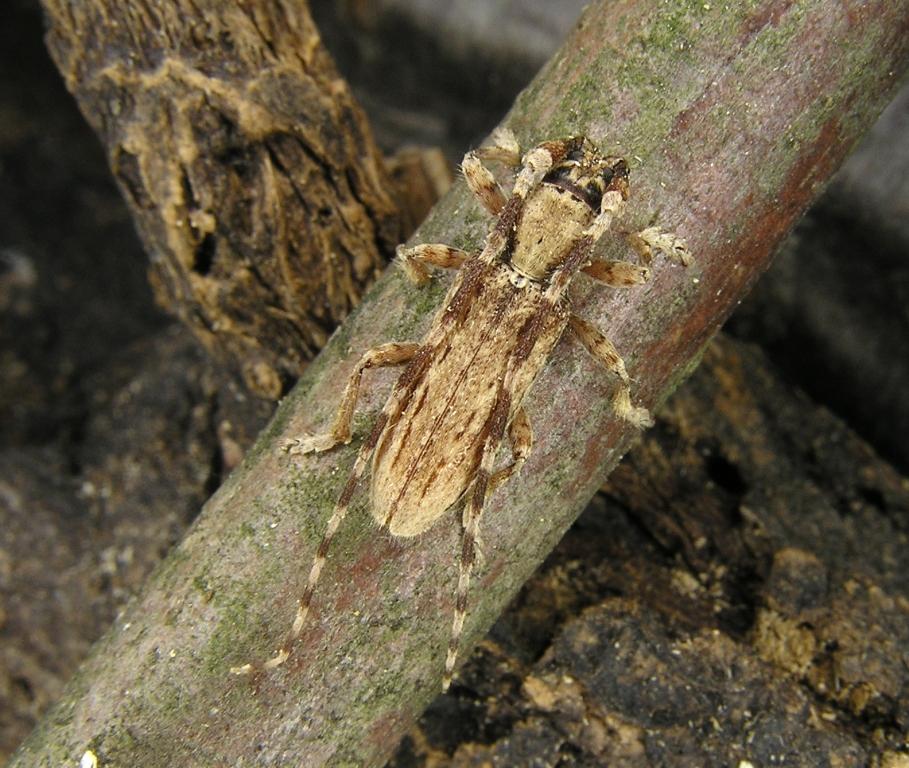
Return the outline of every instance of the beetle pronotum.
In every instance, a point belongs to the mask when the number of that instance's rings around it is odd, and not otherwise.
[[[567,289],[578,271],[608,286],[625,287],[646,281],[653,252],[659,249],[688,264],[689,255],[681,239],[652,227],[628,237],[643,263],[591,260],[592,247],[607,232],[629,196],[628,167],[624,159],[601,156],[583,136],[543,142],[521,158],[513,135],[500,131],[495,145],[467,153],[462,164],[467,184],[488,212],[497,217],[481,252],[472,254],[446,245],[428,244],[399,249],[399,263],[410,278],[420,284],[430,277],[426,265],[460,270],[425,338],[419,343],[388,343],[367,351],[353,370],[330,432],[290,441],[286,448],[296,454],[327,450],[351,441],[351,422],[363,372],[372,367],[407,364],[359,452],[317,550],[290,632],[275,656],[261,665],[267,670],[283,664],[300,634],[333,537],[347,512],[352,497],[371,460],[371,512],[376,522],[396,538],[420,535],[463,498],[463,534],[455,607],[443,679],[443,690],[449,686],[456,664],[483,505],[490,492],[521,468],[532,446],[532,430],[521,401],[564,332],[572,333],[618,380],[613,402],[617,415],[641,428],[651,423],[646,409],[632,405],[626,366],[611,341],[594,326],[569,311]],[[482,161],[488,159],[522,166],[508,197]],[[496,454],[507,432],[514,457],[508,466],[495,470]],[[255,668],[250,663],[231,670],[245,675]]]

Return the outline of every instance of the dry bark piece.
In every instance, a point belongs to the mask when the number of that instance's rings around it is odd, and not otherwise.
[[[391,256],[402,231],[388,176],[364,117],[323,46],[304,2],[229,4],[178,0],[149,4],[107,2],[75,5],[49,0],[43,3],[49,24],[47,44],[81,110],[101,138],[151,259],[151,278],[159,301],[188,324],[207,347],[239,368],[249,389],[263,396],[277,398],[343,319]]]

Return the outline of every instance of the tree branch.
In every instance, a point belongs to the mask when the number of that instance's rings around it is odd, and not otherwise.
[[[375,533],[362,491],[336,541],[306,629],[290,662],[254,683],[227,674],[229,666],[268,657],[285,632],[321,530],[346,478],[356,445],[292,465],[276,448],[285,437],[326,426],[357,353],[382,341],[419,339],[446,288],[441,278],[424,291],[410,286],[396,269],[383,277],[305,375],[242,465],[210,500],[194,527],[92,654],[59,703],[11,761],[11,766],[58,766],[93,749],[102,766],[382,764],[415,717],[438,692],[456,580],[457,513],[408,547]],[[524,144],[584,131],[606,152],[625,155],[633,162],[629,228],[644,225],[658,212],[660,223],[686,237],[697,264],[687,270],[658,260],[651,284],[639,290],[610,293],[578,282],[575,310],[608,330],[629,365],[637,400],[654,407],[692,369],[709,338],[769,262],[772,250],[884,104],[909,54],[908,3],[761,2],[755,5],[668,5],[654,1],[629,4],[594,2],[564,46],[519,99],[506,121]],[[480,637],[577,515],[636,435],[614,419],[607,404],[612,385],[578,345],[563,342],[528,399],[537,443],[522,473],[490,498],[483,535],[485,564],[478,574],[465,629],[467,645]],[[417,239],[474,248],[483,240],[489,221],[459,183],[422,226]],[[392,378],[378,373],[367,384],[356,431],[359,439],[386,395]],[[603,256],[622,253],[616,241]]]

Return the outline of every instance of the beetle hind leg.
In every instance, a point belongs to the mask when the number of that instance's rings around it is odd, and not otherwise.
[[[387,424],[399,415],[403,394],[399,393],[391,397],[376,420],[370,433],[360,448],[344,488],[334,508],[312,561],[306,585],[298,601],[296,613],[290,629],[276,654],[270,659],[262,664],[249,663],[229,669],[231,673],[237,675],[250,675],[258,668],[266,670],[273,669],[283,664],[289,657],[297,640],[301,634],[306,621],[314,592],[320,578],[330,546],[336,533],[347,514],[351,500],[357,486],[365,473],[369,462]]]
[[[516,412],[508,429],[512,450],[512,462],[503,468],[498,470],[489,479],[489,494],[515,474],[519,472],[532,448],[533,440],[533,434],[531,424],[523,407],[519,407]]]
[[[501,391],[490,418],[489,433],[483,445],[478,469],[468,495],[463,515],[463,531],[455,605],[441,689],[447,691],[452,681],[459,654],[460,640],[466,616],[470,583],[478,552],[479,529],[481,517],[486,500],[493,489],[493,480],[499,474],[493,472],[496,454],[504,433],[509,409],[509,397]],[[511,433],[516,456],[513,466],[520,466],[521,458],[518,454],[519,444],[524,444],[525,436],[516,436]],[[511,377],[506,374],[506,381]],[[507,390],[507,382],[503,387]]]
[[[464,512],[459,575],[456,593],[455,607],[450,634],[442,683],[442,691],[447,691],[452,681],[459,653],[460,640],[466,616],[470,582],[477,555],[477,544],[479,537],[479,524],[488,490],[490,476],[489,471],[480,467]]]
[[[650,279],[651,271],[649,267],[624,261],[604,260],[594,260],[580,270],[592,279],[614,288],[620,288],[643,284]]]

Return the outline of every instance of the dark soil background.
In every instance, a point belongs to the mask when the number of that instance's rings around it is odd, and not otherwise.
[[[449,696],[440,697],[401,747],[391,765],[754,765],[909,766],[909,440],[909,91],[904,89],[780,252],[773,267],[648,433],[468,663]],[[96,638],[186,527],[268,419],[272,405],[247,396],[150,297],[144,255],[100,150],[43,49],[41,15],[35,2],[6,0],[0,32],[0,754],[8,756],[56,696]],[[312,3],[329,48],[365,106],[386,152],[411,143],[441,147],[452,162],[485,135],[572,25],[582,3],[388,0],[338,3]]]

